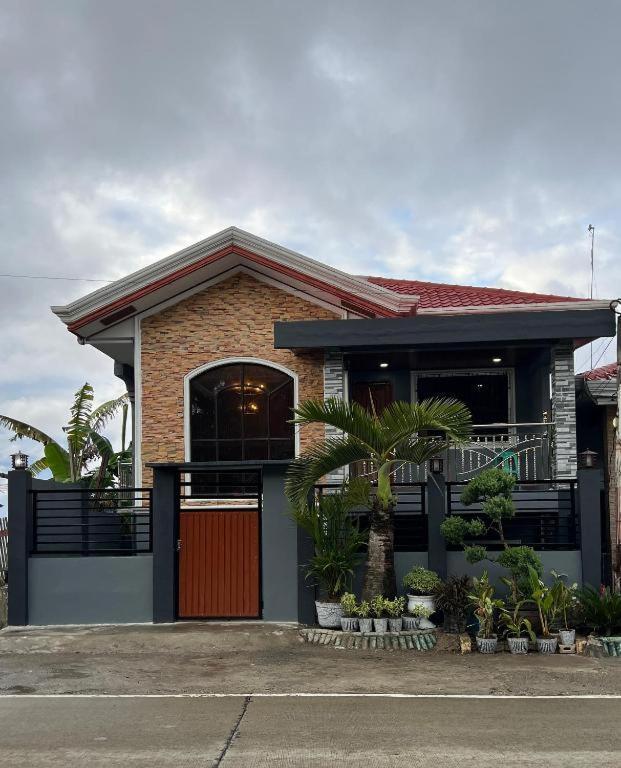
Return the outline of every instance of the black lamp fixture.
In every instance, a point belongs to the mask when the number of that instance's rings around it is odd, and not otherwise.
[[[442,474],[444,469],[444,462],[443,458],[439,457],[434,457],[430,459],[430,470],[432,474]]]
[[[28,456],[20,451],[16,453],[11,455],[12,469],[15,470],[26,470],[28,467]]]
[[[588,449],[578,454],[583,468],[595,468],[597,461],[598,453],[589,449]]]

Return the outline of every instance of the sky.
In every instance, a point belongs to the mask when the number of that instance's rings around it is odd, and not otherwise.
[[[0,13],[0,273],[114,280],[232,224],[350,272],[589,296],[589,224],[595,225],[595,297],[612,298],[621,295],[621,44],[621,4],[617,0],[471,1],[359,0],[355,2],[138,0],[3,0]],[[89,292],[103,283],[0,277],[0,410],[59,436],[74,391],[89,380],[100,402],[123,392],[109,358],[77,343],[48,308]],[[616,344],[596,343],[594,363],[611,362]],[[16,447],[0,431],[0,471]],[[577,352],[577,370],[590,367],[589,351]],[[38,448],[23,440],[22,449],[38,458]]]

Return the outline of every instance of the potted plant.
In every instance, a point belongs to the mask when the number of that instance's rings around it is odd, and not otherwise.
[[[421,624],[421,620],[428,620],[431,613],[430,609],[421,604],[415,604],[412,609],[408,614],[403,616],[402,628],[406,630],[412,630],[419,629]]]
[[[527,654],[529,646],[529,639],[535,642],[536,638],[530,620],[522,615],[521,610],[525,601],[521,601],[512,606],[512,611],[505,607],[501,608],[500,622],[504,627],[509,649],[512,654]]]
[[[383,596],[377,594],[370,602],[370,611],[374,617],[373,619],[374,629],[377,634],[384,634],[387,630],[387,618],[384,617],[386,601]]]
[[[371,633],[373,630],[373,620],[370,616],[371,608],[369,602],[363,599],[356,607],[355,612],[358,617],[359,628],[361,633]]]
[[[422,605],[429,609],[429,615],[435,612],[435,606],[433,592],[441,582],[441,580],[437,573],[421,566],[415,566],[403,577],[403,584],[408,590],[408,612],[412,614],[412,610],[415,605]],[[433,628],[435,625],[426,618],[421,618],[421,626],[424,628]]]
[[[558,617],[562,620],[559,630],[559,638],[561,645],[570,646],[575,643],[575,629],[569,627],[569,621],[575,612],[577,604],[577,584],[573,583],[571,586],[566,583],[567,575],[551,571],[556,580],[553,589],[555,598]]]
[[[402,616],[405,605],[405,599],[402,595],[392,600],[385,600],[385,611],[388,615],[388,625],[391,632],[400,632],[402,629]]]
[[[471,590],[471,582],[469,576],[451,576],[444,582],[440,582],[436,587],[433,593],[435,608],[442,611],[444,615],[444,631],[451,634],[458,634],[466,632],[468,608],[468,596]]]
[[[360,506],[368,496],[368,482],[353,480],[344,484],[337,492],[323,495],[320,499],[306,505],[292,508],[291,515],[294,520],[310,537],[314,545],[314,554],[304,567],[306,577],[318,585],[324,599],[315,601],[319,626],[329,628],[340,628],[343,613],[340,601],[341,595],[350,589],[355,570],[364,558],[364,546],[367,540],[367,533],[359,530],[358,522],[351,514],[352,510]]]
[[[341,596],[340,604],[343,611],[343,615],[340,620],[342,630],[351,632],[353,631],[357,631],[359,623],[356,616],[357,602],[355,595],[348,592]]]
[[[494,586],[490,584],[488,575],[485,570],[480,578],[473,578],[473,589],[469,597],[469,601],[473,608],[478,625],[478,631],[476,637],[477,647],[480,653],[491,654],[495,653],[497,645],[497,636],[494,631],[495,619],[495,611],[504,607],[503,601],[494,597]]]
[[[530,567],[529,574],[531,598],[532,602],[536,605],[539,617],[541,631],[541,635],[536,638],[538,651],[543,654],[553,654],[557,651],[558,637],[552,634],[550,627],[556,615],[557,607],[554,588],[548,587],[539,577],[538,573],[534,568]]]
[[[599,591],[589,586],[585,586],[577,592],[578,603],[582,622],[593,631],[591,637],[603,650],[604,654],[615,657],[621,657],[621,594],[614,592],[608,587],[601,587]]]

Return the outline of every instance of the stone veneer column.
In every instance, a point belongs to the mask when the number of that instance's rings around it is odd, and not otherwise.
[[[343,364],[343,356],[341,352],[336,352],[326,351],[324,361],[324,399],[335,397],[343,399],[345,396],[345,376]],[[345,468],[326,475],[327,482],[341,482],[345,479],[346,473]],[[325,429],[326,438],[338,436],[341,433],[335,428],[327,425]]]
[[[551,362],[552,392],[552,419],[555,425],[555,440],[554,463],[555,474],[557,478],[576,478],[577,468],[576,416],[575,401],[574,358],[573,345],[569,342],[562,342],[552,347]]]

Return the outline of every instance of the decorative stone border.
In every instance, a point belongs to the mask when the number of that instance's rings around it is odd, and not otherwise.
[[[367,650],[409,650],[424,651],[433,649],[437,641],[437,634],[432,630],[419,630],[405,631],[397,633],[389,632],[383,634],[371,633],[348,632],[318,628],[304,628],[299,630],[299,634],[306,642],[321,645],[331,645],[337,648]]]

